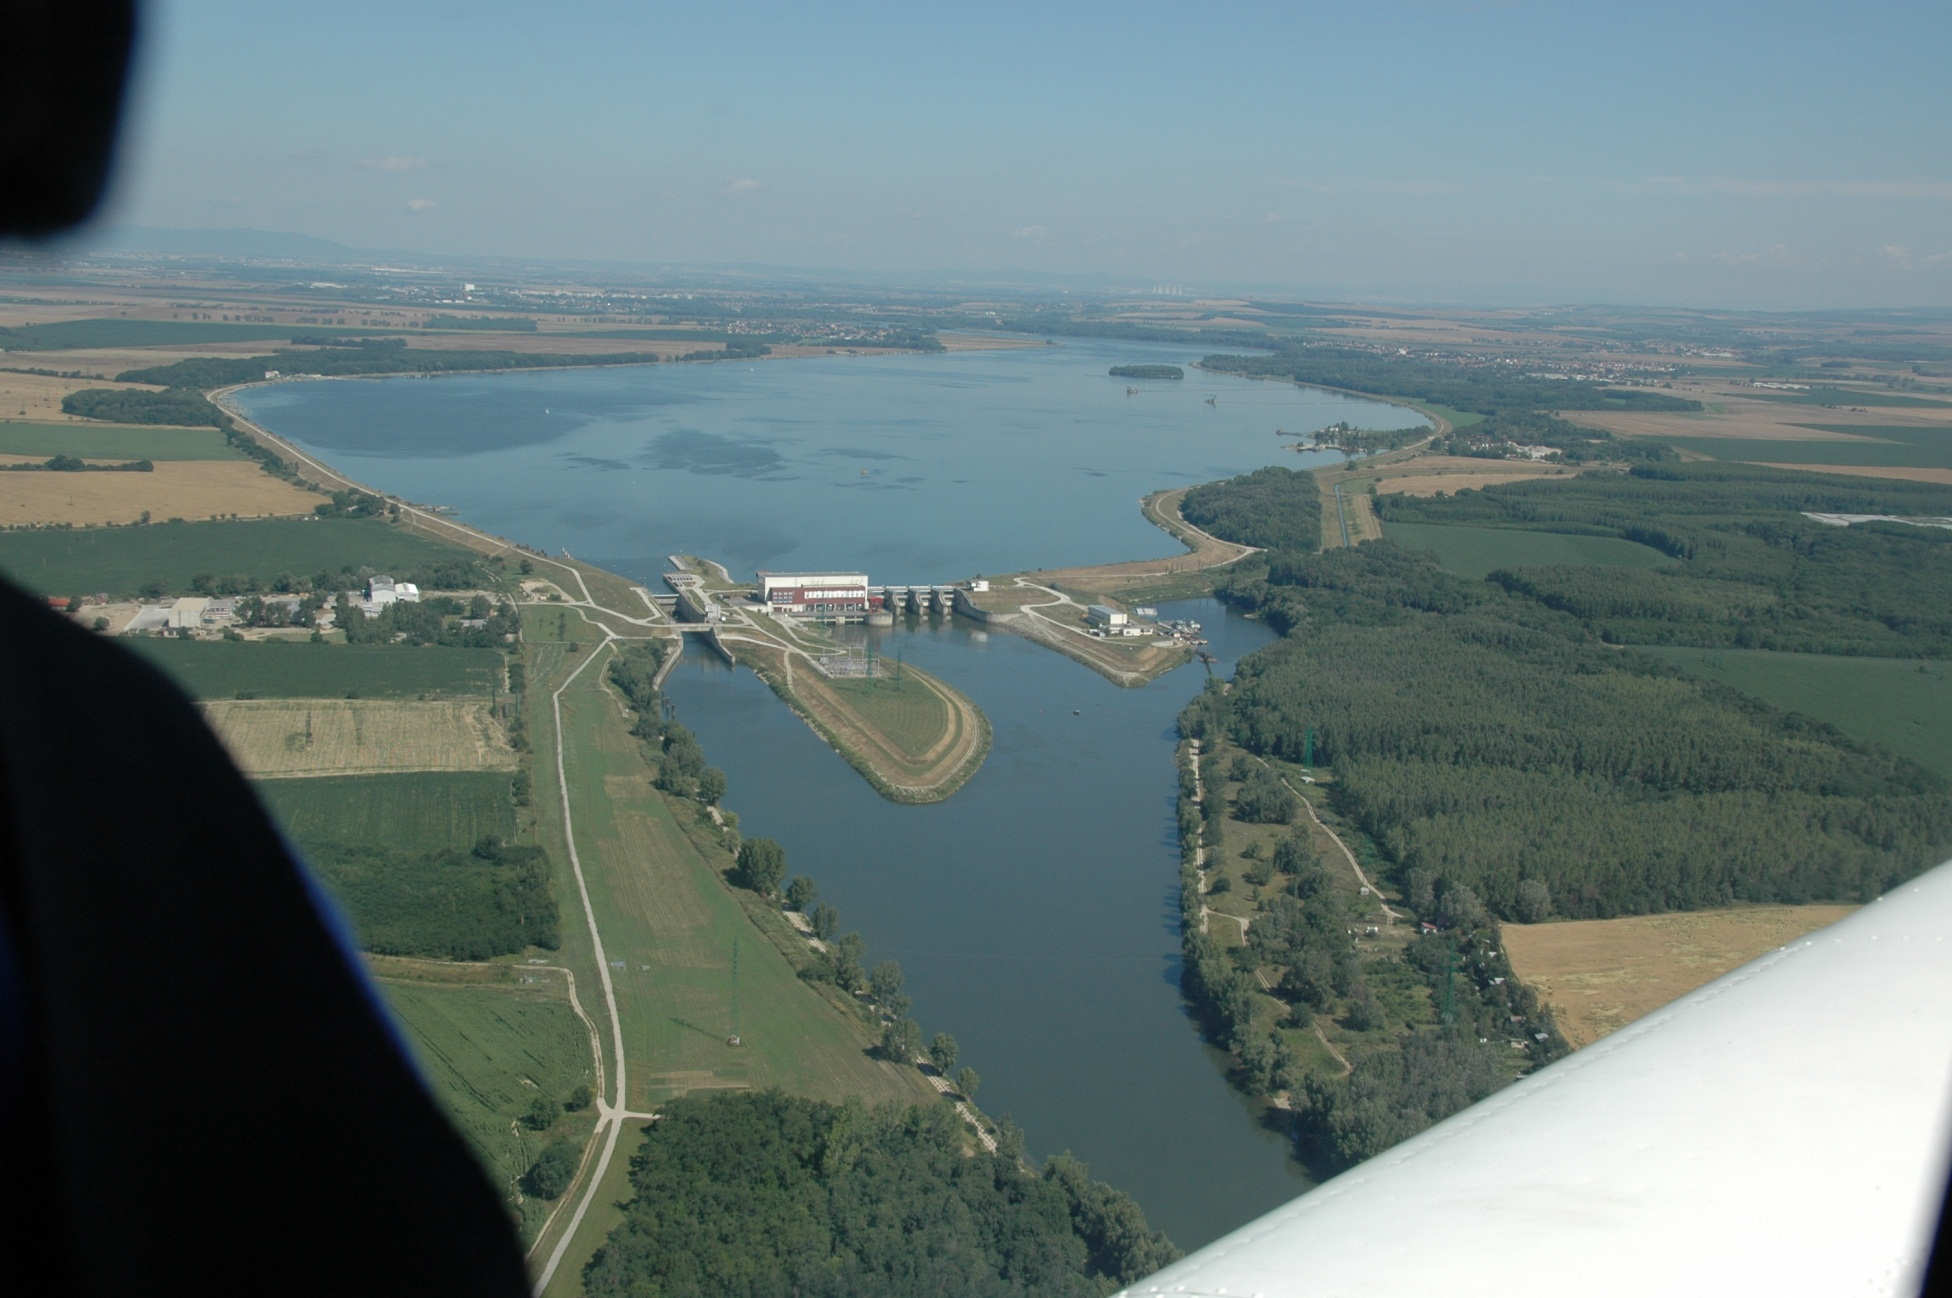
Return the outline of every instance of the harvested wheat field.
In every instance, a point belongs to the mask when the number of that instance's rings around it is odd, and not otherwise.
[[[1489,460],[1467,457],[1437,455],[1417,457],[1392,466],[1395,471],[1376,480],[1377,494],[1399,493],[1414,496],[1430,496],[1516,481],[1549,477],[1571,476],[1579,472],[1577,468],[1525,460]]]
[[[125,384],[89,379],[75,379],[0,371],[0,418],[58,422],[87,423],[81,417],[67,414],[62,410],[62,399],[80,388],[105,388],[123,390],[156,391],[148,385]]]
[[[1506,950],[1515,975],[1553,1008],[1560,1030],[1575,1047],[1588,1045],[1757,957],[1838,920],[1857,909],[1843,904],[1796,906],[1755,906],[1600,920],[1501,926]]]
[[[81,525],[136,523],[146,511],[155,520],[174,518],[201,520],[220,515],[251,517],[312,514],[322,497],[267,475],[256,463],[243,460],[157,461],[151,472],[0,472],[0,525],[71,523]]]
[[[242,770],[255,778],[377,774],[414,771],[461,771],[513,769],[517,758],[484,700],[413,701],[356,699],[352,700],[213,700],[202,705],[206,717]]]

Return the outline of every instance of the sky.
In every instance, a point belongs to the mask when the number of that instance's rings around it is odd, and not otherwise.
[[[444,3],[358,0],[290,7],[217,0],[151,4],[127,143],[109,220],[125,225],[293,231],[360,247],[475,256],[775,265],[862,272],[1093,274],[1130,284],[1434,302],[1602,302],[1774,307],[1952,306],[1952,5],[1938,4],[1386,3],[860,4]]]

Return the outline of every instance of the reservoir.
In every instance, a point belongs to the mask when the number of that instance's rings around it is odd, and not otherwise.
[[[1059,346],[922,356],[773,360],[455,377],[285,383],[239,393],[246,413],[357,479],[456,515],[493,533],[602,564],[656,589],[670,553],[704,553],[732,568],[865,568],[876,582],[938,582],[984,573],[1171,554],[1178,546],[1138,516],[1142,494],[1277,464],[1309,466],[1275,431],[1306,432],[1337,421],[1381,429],[1423,422],[1413,413],[1350,397],[1187,370],[1183,382],[1112,380],[1108,366],[1195,360],[1191,349],[1085,340]],[[1174,717],[1206,677],[1194,661],[1137,690],[1120,690],[1066,657],[961,620],[922,619],[885,631],[849,630],[953,683],[989,715],[995,738],[985,767],[949,801],[919,808],[886,803],[750,674],[693,651],[669,678],[667,694],[727,780],[745,833],[775,837],[877,959],[899,960],[924,1034],[947,1030],[983,1078],[981,1106],[1020,1122],[1034,1157],[1069,1150],[1139,1201],[1180,1246],[1192,1249],[1307,1188],[1286,1144],[1232,1088],[1185,1012],[1177,986]],[[1220,676],[1272,634],[1209,600],[1161,606],[1161,615],[1202,621]]]

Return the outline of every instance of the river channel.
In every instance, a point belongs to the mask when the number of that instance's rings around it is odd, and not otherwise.
[[[1371,401],[1190,370],[1183,382],[1126,383],[1105,376],[1111,364],[1191,361],[1187,349],[1088,340],[1060,346],[914,357],[836,358],[273,385],[239,394],[246,413],[357,479],[421,502],[445,504],[482,529],[600,563],[654,587],[672,552],[706,553],[734,569],[865,568],[875,581],[945,581],[978,573],[1169,554],[1175,545],[1137,514],[1145,491],[1232,475],[1271,463],[1306,466],[1275,434],[1340,422],[1385,429],[1421,420]],[[1205,677],[1193,662],[1140,689],[1119,690],[1076,663],[1015,637],[938,617],[870,633],[882,657],[915,662],[966,692],[990,717],[995,739],[985,767],[948,802],[912,808],[885,802],[749,674],[692,652],[672,675],[666,692],[727,780],[746,834],[772,835],[867,943],[870,959],[898,959],[924,1033],[950,1031],[982,1078],[982,1107],[1017,1119],[1035,1156],[1068,1149],[1136,1198],[1181,1247],[1196,1247],[1307,1187],[1285,1144],[1231,1088],[1186,1013],[1178,991],[1173,719]],[[1212,601],[1185,601],[1160,612],[1203,622],[1219,674],[1271,635]]]

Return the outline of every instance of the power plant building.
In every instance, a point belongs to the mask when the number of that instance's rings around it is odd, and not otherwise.
[[[880,607],[882,601],[878,595],[870,595],[866,573],[769,572],[762,570],[757,573],[761,585],[760,598],[771,610],[821,620],[848,620],[862,618],[872,609]]]

